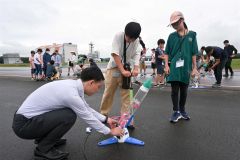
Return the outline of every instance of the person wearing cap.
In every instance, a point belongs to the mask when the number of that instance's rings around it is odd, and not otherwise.
[[[227,77],[229,76],[228,71],[229,70],[231,74],[232,77],[234,74],[234,73],[231,66],[232,59],[235,55],[233,54],[237,54],[237,49],[232,45],[230,45],[228,40],[226,40],[222,43],[224,43],[224,50],[228,55],[228,59],[225,66],[225,75],[222,76]]]
[[[222,75],[222,71],[227,61],[228,56],[227,52],[225,52],[222,48],[214,46],[209,46],[205,48],[205,51],[207,55],[207,62],[208,64],[210,60],[210,56],[213,56],[215,60],[214,64],[209,68],[209,71],[212,70],[214,71],[215,79],[216,79],[216,83],[211,86],[214,88],[219,88],[221,87]]]
[[[170,18],[170,22],[169,26],[172,26],[176,31],[170,34],[168,38],[166,47],[165,52],[165,61],[166,59],[165,67],[165,71],[168,75],[167,80],[168,83],[171,83],[171,95],[173,107],[173,113],[170,119],[170,122],[175,123],[180,119],[190,120],[190,117],[186,111],[185,106],[187,95],[190,76],[194,76],[198,73],[196,65],[196,55],[198,52],[198,48],[196,36],[196,32],[192,31],[189,31],[187,26],[185,22],[185,19],[183,15],[180,11],[176,11],[172,13]],[[167,63],[169,61],[171,66]],[[180,96],[178,95],[180,90]]]
[[[123,136],[123,130],[119,127],[114,127],[118,122],[97,112],[88,105],[84,97],[85,95],[90,96],[98,92],[103,85],[104,77],[100,69],[96,67],[89,67],[82,71],[80,79],[76,80],[61,80],[48,83],[40,87],[30,94],[15,113],[12,126],[13,130],[17,136],[23,139],[35,140],[36,147],[34,151],[35,158],[50,159],[63,159],[68,157],[69,153],[58,150],[56,147],[61,145],[66,144],[66,139],[61,138],[71,129],[75,122],[77,116],[84,121],[91,127],[100,133],[107,135],[108,134],[115,136]],[[104,124],[108,124],[113,127],[111,129]]]
[[[75,64],[77,59],[76,54],[74,51],[69,52],[71,53],[71,58],[67,59],[69,60],[68,63],[68,76],[70,76],[70,69],[72,69],[74,75],[74,70]]]
[[[124,77],[127,78],[131,76],[137,76],[139,72],[139,61],[140,57],[141,47],[139,40],[139,36],[141,32],[141,27],[139,23],[133,22],[129,22],[126,26],[124,32],[120,32],[115,35],[112,44],[111,58],[107,66],[105,77],[105,88],[100,108],[100,112],[105,115],[108,115],[112,107],[114,95],[118,87],[120,87],[121,95],[121,114],[129,112],[130,101],[129,92],[129,87],[127,90],[123,85],[123,81]],[[131,65],[130,62],[133,62],[132,70],[125,68],[124,59],[124,45],[125,47],[126,55],[125,60],[126,58],[126,64]]]

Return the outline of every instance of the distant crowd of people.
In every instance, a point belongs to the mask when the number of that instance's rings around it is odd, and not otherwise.
[[[62,75],[62,58],[61,54],[59,54],[58,50],[55,50],[51,55],[50,53],[50,49],[46,48],[44,54],[42,49],[40,47],[35,53],[32,49],[30,57],[29,55],[29,60],[31,71],[31,79],[36,81],[43,80],[52,80],[59,79]],[[75,52],[70,50],[71,56],[68,60],[68,71],[67,76],[70,76],[71,70],[73,76],[80,77],[81,71],[83,70],[84,66],[84,62],[78,63],[78,59]],[[90,66],[97,66],[93,59],[90,58],[89,61]]]
[[[62,73],[62,68],[61,70],[62,64],[62,58],[60,54],[59,55],[58,50],[55,50],[50,56],[50,49],[46,48],[45,52],[46,53],[42,54],[43,50],[38,48],[36,54],[35,51],[31,51],[31,55],[29,58],[30,65],[31,69],[31,76],[32,80],[36,80],[37,81],[46,79],[48,80],[59,79]]]
[[[216,79],[216,83],[211,87],[216,88],[217,88],[221,87],[221,83],[222,77],[225,77],[234,76],[234,73],[232,68],[231,65],[233,57],[237,54],[237,50],[234,46],[229,44],[229,40],[224,40],[223,45],[224,43],[224,48],[219,47],[215,46],[202,46],[198,53],[196,55],[196,63],[198,71],[199,73],[204,65],[205,66],[209,66],[209,63],[214,63],[209,67],[208,67],[208,71],[213,71],[214,75]],[[164,69],[165,63],[169,63],[170,66],[170,62],[166,62],[165,53],[164,47],[165,43],[164,39],[159,39],[157,42],[158,47],[151,49],[151,64],[152,72],[151,76],[155,77],[155,80],[154,87],[157,87],[161,85],[165,84],[166,76]],[[145,44],[143,48],[144,49],[142,49],[139,62],[140,70],[140,75],[141,77],[146,75],[146,69],[147,67],[145,63],[146,59],[146,51]],[[226,74],[222,75],[222,71],[225,67],[225,73]],[[204,57],[204,50],[206,54]],[[137,81],[135,81],[135,83],[140,83]],[[230,75],[229,73],[230,70]]]

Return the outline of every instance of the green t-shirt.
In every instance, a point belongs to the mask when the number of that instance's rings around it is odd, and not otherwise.
[[[171,62],[170,67],[170,74],[167,78],[167,82],[171,82],[176,81],[182,82],[186,84],[189,84],[190,75],[192,70],[192,56],[196,55],[198,52],[198,47],[196,37],[196,32],[190,31],[183,37],[182,37],[176,32],[171,33],[168,38],[165,52],[169,57],[169,62]],[[184,60],[184,65],[181,67],[177,67],[176,64],[178,60]]]

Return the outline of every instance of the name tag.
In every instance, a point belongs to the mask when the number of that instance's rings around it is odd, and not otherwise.
[[[184,60],[179,59],[176,63],[176,68],[183,67],[184,65]]]

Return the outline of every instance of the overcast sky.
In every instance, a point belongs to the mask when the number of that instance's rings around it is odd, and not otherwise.
[[[226,1],[220,0],[216,1],[206,0],[118,0],[0,0],[0,54],[11,52],[16,52],[23,56],[28,56],[31,50],[39,46],[55,43],[66,43],[71,42],[78,45],[79,53],[88,53],[89,47],[88,45],[91,41],[95,44],[94,49],[100,51],[100,57],[110,57],[111,45],[113,37],[117,32],[124,30],[126,24],[131,21],[136,21],[140,23],[142,27],[141,35],[145,43],[147,48],[154,48],[158,39],[162,38],[166,40],[169,34],[174,31],[171,27],[167,27],[171,13],[176,10],[182,11],[189,29],[197,32],[197,36],[199,48],[203,45],[215,45],[223,48],[223,42],[226,38],[240,51],[240,4],[239,0],[230,0]]]

